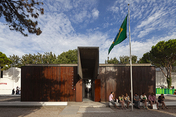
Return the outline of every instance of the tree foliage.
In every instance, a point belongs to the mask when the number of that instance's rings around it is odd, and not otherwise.
[[[12,61],[11,66],[13,67],[17,67],[21,66],[21,58],[17,55],[12,54],[14,55],[10,55],[9,59]]]
[[[66,52],[61,53],[57,58],[56,55],[51,52],[46,52],[43,54],[39,53],[35,54],[26,54],[24,55],[20,58],[19,56],[15,55],[10,56],[9,59],[12,61],[11,66],[14,67],[18,67],[25,66],[27,64],[77,64],[77,49],[73,50],[70,50]]]
[[[110,60],[106,60],[105,63],[110,64],[119,64],[119,59],[118,61],[116,57],[112,58],[114,59],[111,58]]]
[[[119,59],[120,59],[120,63],[123,64],[129,64],[129,61],[130,57],[128,56],[120,56]]]
[[[10,66],[10,65],[12,62],[4,53],[0,52],[0,67],[4,67],[0,70],[5,70],[11,67]]]
[[[129,64],[130,62],[130,57],[128,56],[122,56],[118,57],[120,58],[120,63],[123,64]],[[137,61],[137,56],[136,55],[132,55],[132,64],[135,64]]]
[[[64,52],[59,55],[58,56],[54,63],[61,64],[77,64],[77,60],[78,62],[77,58],[78,54],[77,56],[78,53],[76,48],[75,50],[70,50],[66,52]]]
[[[151,63],[151,62],[149,58],[149,54],[151,53],[148,52],[144,54],[143,53],[143,57],[139,59],[138,63]]]
[[[129,64],[130,58],[129,56],[121,56],[119,57],[120,61],[115,57],[110,59],[111,60],[105,60],[105,63],[110,64]],[[134,65],[137,61],[137,56],[133,55],[132,56],[132,62]]]
[[[40,35],[42,32],[38,26],[37,28],[38,22],[31,19],[35,19],[39,17],[39,14],[44,14],[44,10],[43,8],[39,8],[39,5],[43,4],[42,2],[38,2],[38,0],[0,0],[0,17],[4,17],[4,18],[8,25],[10,30],[15,30],[20,32],[25,36],[27,36],[27,32],[33,34]]]
[[[54,62],[56,59],[56,55],[51,52],[46,52],[43,54],[38,53],[36,54],[31,55],[33,54],[27,54],[23,55],[20,59],[20,57],[16,55],[13,55],[9,57],[12,62],[11,66],[14,67],[18,67],[25,66],[27,64],[54,64]]]
[[[176,60],[176,39],[172,39],[167,41],[162,41],[158,42],[155,46],[152,46],[151,51],[144,54],[141,60],[141,62],[146,63],[146,62],[150,62],[151,63],[157,67],[159,67],[166,78],[167,79],[168,87],[169,88],[171,87],[172,81],[171,83],[172,79],[171,77],[172,67]],[[165,73],[164,69],[165,67],[166,71]]]

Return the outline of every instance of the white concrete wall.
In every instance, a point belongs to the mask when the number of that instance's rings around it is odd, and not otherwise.
[[[167,87],[167,83],[166,78],[162,72],[160,72],[162,71],[157,68],[156,71],[156,88],[158,88],[163,85],[166,87]],[[170,86],[174,86],[175,90],[176,88],[176,72],[172,72],[171,74],[172,80],[172,85]]]
[[[4,70],[3,73],[3,78],[0,78],[0,94],[12,94],[12,89],[15,88],[15,91],[17,86],[21,88],[21,69],[19,68],[13,67],[7,70]]]

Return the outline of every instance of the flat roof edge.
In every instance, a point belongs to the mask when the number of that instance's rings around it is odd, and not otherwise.
[[[99,47],[97,46],[89,46],[91,47],[87,46],[79,46],[76,48],[81,49],[99,49]]]
[[[78,66],[78,64],[27,64],[24,66],[69,66],[67,67],[72,66]],[[99,64],[99,66],[105,66],[109,67],[118,66],[130,66],[130,64]],[[132,64],[132,66],[152,66],[154,65],[148,64]]]
[[[117,66],[130,66],[130,64],[99,64],[99,66],[110,66],[108,67]],[[132,64],[132,66],[153,66],[150,64]]]
[[[78,66],[78,64],[27,64],[24,66],[69,66],[67,67],[72,66]]]

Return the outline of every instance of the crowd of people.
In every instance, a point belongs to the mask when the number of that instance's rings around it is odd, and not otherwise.
[[[140,102],[142,102],[144,106],[145,109],[149,109],[148,108],[147,102],[149,102],[150,105],[153,110],[153,106],[155,103],[157,108],[159,111],[159,107],[158,105],[159,103],[162,104],[162,109],[166,109],[164,108],[169,109],[166,106],[164,101],[165,99],[164,95],[162,94],[158,97],[158,101],[157,103],[156,96],[155,97],[154,93],[151,93],[148,97],[147,99],[147,95],[146,97],[145,93],[141,93],[143,94],[139,96],[136,92],[133,99],[134,107],[140,109]],[[110,92],[112,93],[109,96],[109,102],[113,104],[116,108],[119,108],[116,104],[115,102],[119,102],[117,103],[121,104],[121,108],[124,109],[128,109],[129,107],[130,102],[131,104],[130,98],[126,92],[125,97],[122,93],[121,97],[120,95],[118,99],[114,97],[114,92]],[[125,105],[126,103],[126,107]]]
[[[20,95],[21,94],[21,90],[17,85],[16,90],[16,92],[14,87],[12,90],[12,95],[17,94],[15,95]]]

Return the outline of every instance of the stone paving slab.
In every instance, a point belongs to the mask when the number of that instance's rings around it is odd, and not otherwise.
[[[101,102],[103,103],[97,102],[68,102],[69,107],[70,106],[74,106],[87,107],[107,107],[107,102]]]
[[[90,107],[86,108],[82,107],[83,108],[79,108],[78,113],[110,113],[115,112],[110,108],[100,108],[94,107],[96,108]]]
[[[66,116],[71,115],[76,115],[80,107],[78,106],[68,106],[65,108],[64,109],[59,115],[59,116],[63,116],[68,115]]]

